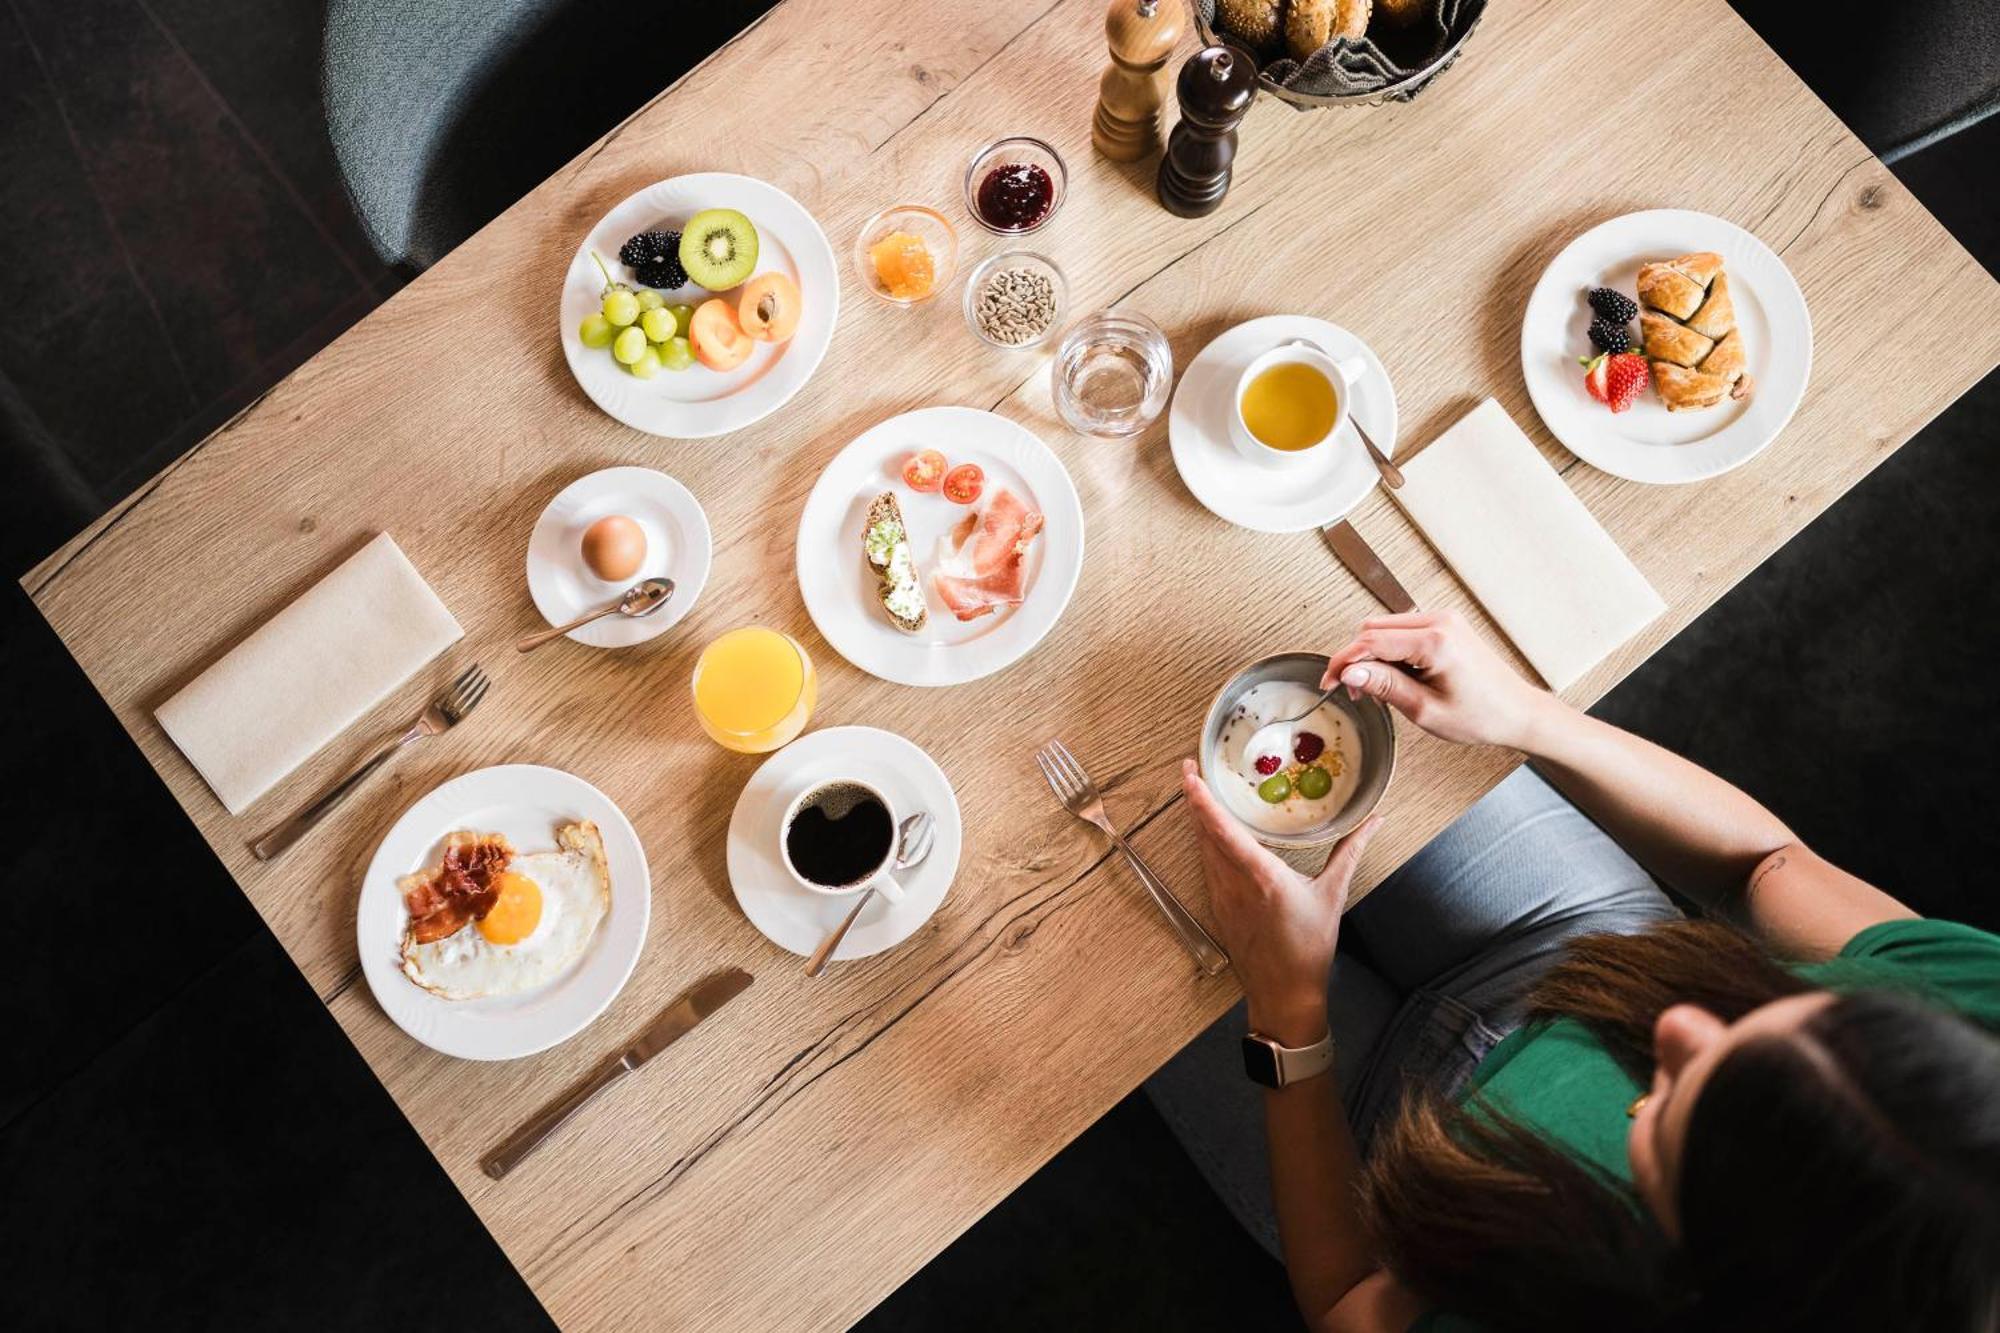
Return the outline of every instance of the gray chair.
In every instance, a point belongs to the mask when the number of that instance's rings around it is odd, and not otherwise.
[[[382,259],[413,269],[428,266],[766,11],[775,0],[712,0],[701,6],[662,3],[617,6],[578,0],[328,0],[322,48],[322,91],[329,135],[354,208]]]

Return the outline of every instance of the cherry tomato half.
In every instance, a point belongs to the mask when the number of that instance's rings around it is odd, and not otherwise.
[[[970,504],[977,500],[983,491],[984,472],[977,464],[965,463],[952,468],[943,478],[942,491],[947,499],[960,504]]]
[[[902,466],[902,479],[911,489],[920,492],[935,492],[946,474],[948,461],[940,451],[933,449],[925,449],[909,456]]]

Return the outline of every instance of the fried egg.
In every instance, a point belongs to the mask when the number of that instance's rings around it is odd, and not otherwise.
[[[568,970],[583,955],[608,911],[611,897],[608,864],[600,832],[594,823],[583,821],[556,829],[557,850],[510,855],[485,885],[492,904],[480,915],[444,938],[418,943],[414,921],[405,925],[401,945],[402,971],[417,985],[447,1000],[516,995],[544,986]],[[408,903],[436,871],[406,877],[402,885]],[[453,834],[449,846],[480,835]]]

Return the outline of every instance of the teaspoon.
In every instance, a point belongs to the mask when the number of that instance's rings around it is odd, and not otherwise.
[[[651,614],[669,601],[676,589],[673,579],[661,577],[646,579],[627,590],[618,601],[590,612],[568,623],[526,636],[517,641],[517,651],[526,653],[577,628],[609,615],[618,614],[635,618]]]

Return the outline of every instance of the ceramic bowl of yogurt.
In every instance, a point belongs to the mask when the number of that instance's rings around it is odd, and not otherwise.
[[[1204,778],[1223,805],[1267,845],[1288,850],[1325,847],[1359,826],[1387,792],[1396,755],[1393,718],[1386,706],[1366,696],[1357,701],[1340,691],[1295,724],[1282,722],[1314,705],[1328,660],[1324,654],[1286,653],[1261,659],[1236,674],[1220,689],[1207,715],[1198,757]]]

